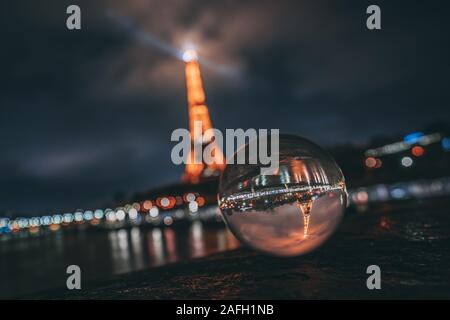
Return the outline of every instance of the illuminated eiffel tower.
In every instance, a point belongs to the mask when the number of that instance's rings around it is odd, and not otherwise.
[[[305,200],[307,201],[297,202],[297,204],[301,211],[303,216],[304,232],[304,237],[306,238],[308,235],[310,218],[311,210],[313,202],[313,200]]]
[[[193,50],[186,50],[183,55],[183,59],[185,62],[185,68],[187,92],[189,123],[189,129],[191,136],[191,151],[188,157],[188,162],[185,168],[185,173],[183,177],[183,181],[195,184],[205,179],[220,175],[226,164],[222,152],[217,147],[215,143],[213,133],[206,137],[205,131],[212,129],[212,125],[205,99],[205,95],[203,87],[197,53]],[[201,154],[197,154],[194,145],[194,141],[201,141],[203,147],[212,144],[213,155],[215,160],[212,164],[205,163]]]

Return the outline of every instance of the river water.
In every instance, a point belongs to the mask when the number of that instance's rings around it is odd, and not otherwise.
[[[106,280],[116,275],[201,257],[214,253],[239,247],[239,243],[234,237],[223,225],[206,227],[201,222],[197,221],[190,225],[174,228],[143,228],[135,227],[127,229],[111,230],[75,230],[71,232],[58,232],[45,235],[4,240],[0,241],[0,298],[10,298],[43,290],[56,287],[64,287],[68,276],[66,272],[67,266],[74,264],[80,266],[82,275],[82,284],[94,280]]]

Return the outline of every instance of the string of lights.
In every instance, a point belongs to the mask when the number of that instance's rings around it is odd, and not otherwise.
[[[217,205],[206,205],[204,197],[194,193],[187,193],[182,197],[159,197],[154,200],[147,200],[124,205],[114,209],[110,208],[91,210],[84,210],[78,209],[70,213],[59,213],[40,216],[11,218],[5,217],[0,218],[0,235],[22,233],[37,233],[43,229],[54,231],[75,226],[87,226],[105,228],[122,228],[128,226],[148,225],[153,227],[164,226],[171,226],[175,223],[183,221],[187,222],[212,220],[221,221]],[[379,184],[367,187],[361,187],[348,191],[348,196],[349,205],[357,206],[390,201],[425,198],[450,195],[450,177],[442,177],[434,179],[420,180],[390,184]]]
[[[89,210],[78,209],[72,212],[48,214],[41,216],[8,218],[8,217],[0,218],[0,234],[16,233],[20,231],[26,231],[30,233],[37,233],[43,228],[55,231],[65,227],[69,227],[75,225],[87,225],[95,227],[118,228],[130,225],[140,225],[147,224],[153,226],[169,226],[178,221],[187,221],[211,219],[218,216],[217,208],[205,207],[205,198],[199,194],[193,193],[187,193],[182,196],[170,196],[158,197],[154,200],[146,200],[123,205],[115,208],[97,209],[87,209]]]

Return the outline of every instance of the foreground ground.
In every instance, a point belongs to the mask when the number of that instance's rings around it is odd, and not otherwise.
[[[231,250],[191,261],[172,264],[115,277],[111,280],[84,284],[81,290],[70,291],[64,288],[51,290],[25,297],[36,299],[220,299],[322,299],[393,298],[397,299],[414,298],[450,298],[450,219],[449,198],[424,202],[387,204],[375,209],[347,214],[337,233],[321,248],[307,255],[295,258],[278,258],[270,257],[245,249]],[[366,267],[374,264],[380,266],[382,275],[382,290],[368,290],[366,286]]]

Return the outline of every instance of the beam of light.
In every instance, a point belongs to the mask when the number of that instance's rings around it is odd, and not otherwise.
[[[203,58],[199,58],[198,60],[200,64],[211,70],[212,70],[219,74],[223,76],[234,78],[238,78],[242,76],[241,70],[237,69],[239,68],[222,65],[217,64],[209,60],[207,60]]]
[[[131,36],[143,44],[149,47],[158,49],[162,52],[170,55],[182,61],[182,51],[164,42],[159,39],[154,35],[147,32],[141,30],[134,24],[132,20],[120,14],[113,10],[107,10],[107,16],[118,23],[121,28]]]
[[[132,20],[120,14],[113,10],[108,10],[107,15],[110,19],[114,20],[126,33],[144,45],[150,48],[156,49],[177,59],[186,62],[186,59],[193,60],[197,60],[202,65],[210,69],[223,76],[237,78],[241,76],[241,71],[237,68],[218,64],[203,58],[199,58],[193,46],[189,45],[185,50],[181,50],[163,41],[153,34],[143,31],[134,24]]]

